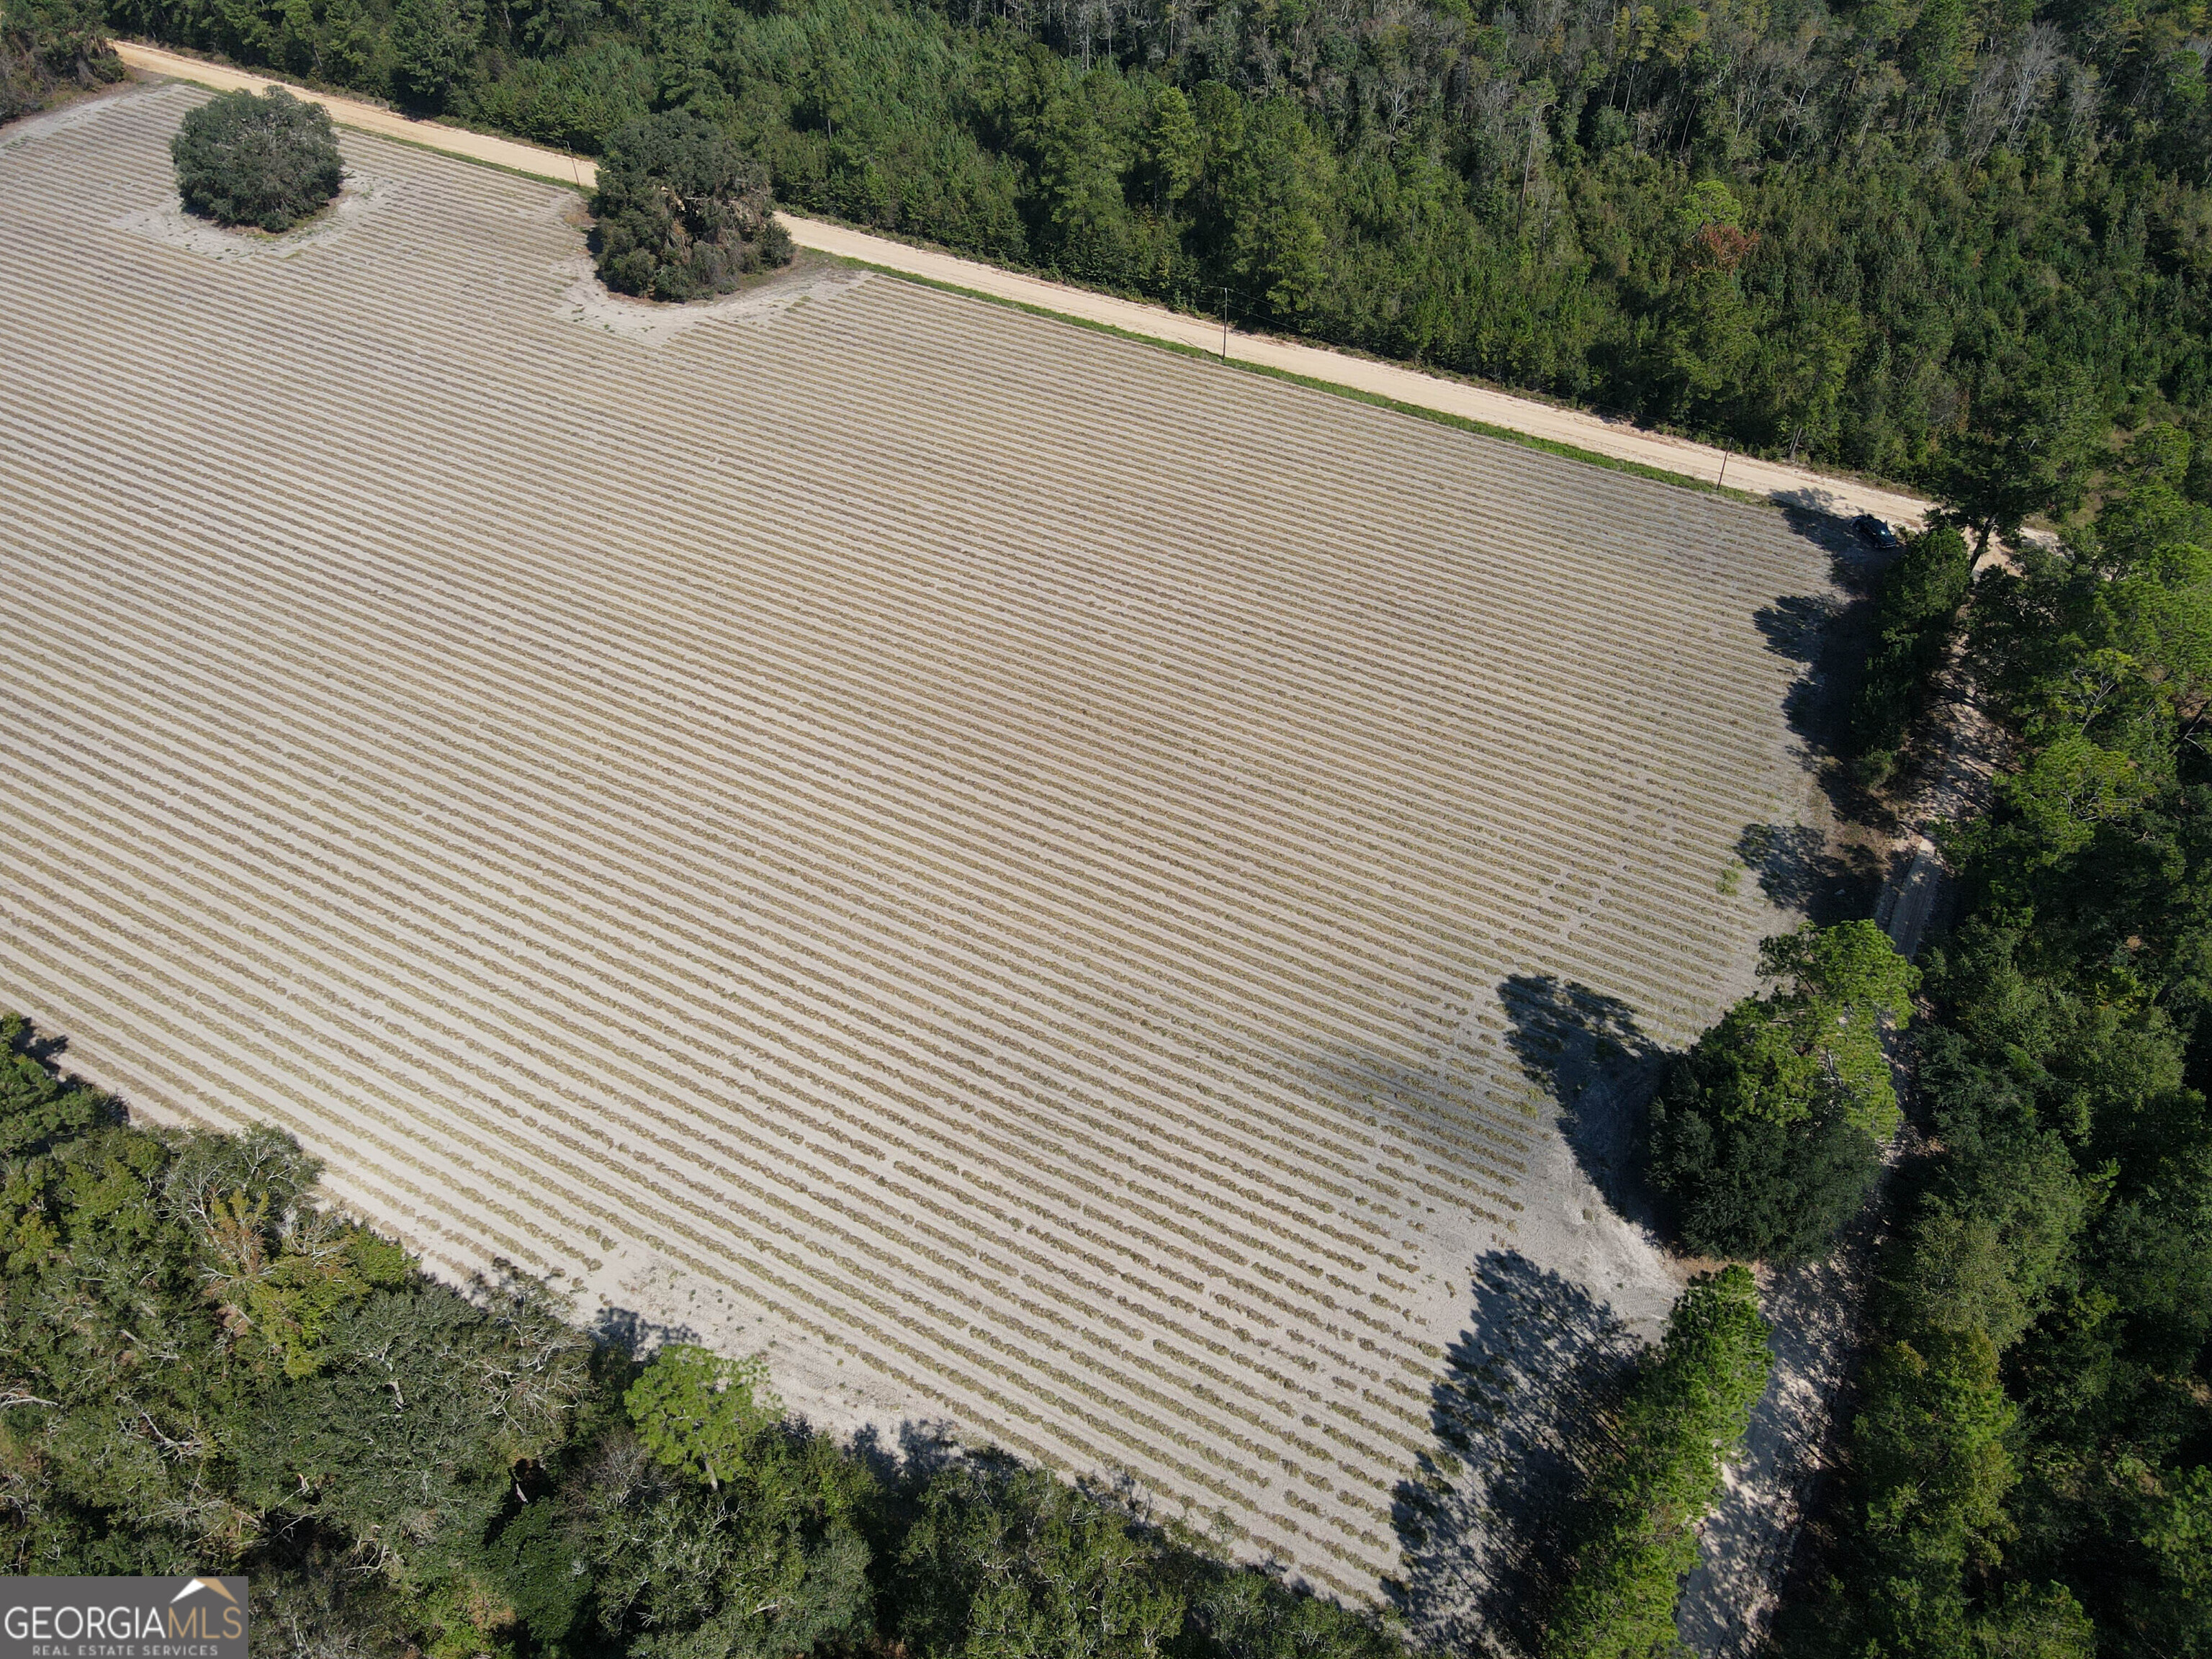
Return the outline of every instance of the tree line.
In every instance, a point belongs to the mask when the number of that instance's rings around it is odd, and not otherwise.
[[[0,6],[0,124],[34,112],[66,94],[119,81],[125,70],[107,42],[106,25],[99,0],[5,0]]]
[[[1929,1018],[1913,1045],[1931,1153],[1909,1170],[1898,1238],[1885,1257],[1872,1310],[1875,1344],[1850,1450],[1850,1481],[1807,1651],[1896,1656],[1959,1653],[2188,1655],[2212,1652],[2212,1118],[2205,1096],[2212,975],[2212,777],[2203,743],[2212,664],[2212,514],[2190,497],[2191,437],[2170,426],[2141,432],[2116,463],[2105,499],[2052,550],[2027,545],[1974,580],[1966,639],[1977,693],[2014,745],[1989,811],[1949,830],[1949,849],[1963,873],[1962,920],[1928,963]]]
[[[2173,422],[2201,434],[2212,397],[2212,115],[2193,0],[108,0],[113,26],[592,154],[648,111],[687,110],[731,134],[787,204],[1090,283],[1632,413],[1750,447],[1930,483],[1972,444],[2002,439],[2008,402],[2057,378],[2101,428]],[[2212,496],[2203,446],[2185,488]]]
[[[2009,745],[1988,807],[1940,831],[1960,882],[1956,923],[1914,969],[1865,921],[1769,940],[1763,964],[1776,988],[1741,1003],[1670,1068],[1653,1109],[1648,1170],[1692,1249],[1778,1259],[1822,1253],[1859,1204],[1900,1112],[1882,1042],[1922,1015],[1897,1052],[1913,1076],[1920,1152],[1902,1160],[1868,1315],[1867,1352],[1837,1501],[1819,1542],[1815,1590],[1784,1618],[1785,1650],[1833,1659],[2212,1655],[2212,511],[2191,496],[2191,437],[2173,425],[2145,428],[2104,470],[2102,498],[2051,547],[2026,541],[1976,569],[1976,513],[1959,500],[1892,565],[1877,600],[1880,635],[1850,723],[1855,743],[1894,743],[1928,700],[1927,678],[1963,635],[1967,684]],[[2007,485],[2016,502],[2046,509],[2062,484],[2036,460]]]

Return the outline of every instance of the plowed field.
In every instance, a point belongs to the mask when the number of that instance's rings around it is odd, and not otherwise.
[[[167,137],[199,93],[174,86],[83,106],[0,146],[0,561],[11,620],[0,661],[0,997],[72,1037],[71,1062],[160,1115],[283,1124],[328,1161],[332,1189],[453,1272],[505,1257],[609,1310],[769,1355],[786,1396],[826,1423],[941,1421],[1071,1470],[1116,1470],[1350,1595],[1401,1570],[1391,1491],[1433,1444],[1430,1399],[1481,1252],[1518,1249],[1643,1320],[1665,1307],[1668,1271],[1580,1182],[1541,1080],[1546,1043],[1501,989],[1551,975],[1571,1006],[1617,998],[1654,1041],[1680,1040],[1743,988],[1771,906],[1717,885],[1747,824],[1796,823],[1808,787],[1782,709],[1800,664],[1771,643],[1776,617],[1826,592],[1826,556],[1776,514],[1615,476],[881,277],[806,282],[679,332],[611,331],[568,301],[581,242],[563,191],[351,134],[357,201],[317,233],[219,252],[168,232]]]

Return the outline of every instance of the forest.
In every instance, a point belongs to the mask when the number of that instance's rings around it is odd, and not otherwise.
[[[2212,664],[2212,513],[2188,496],[2191,440],[2172,426],[2144,429],[2114,462],[2105,499],[2054,548],[2028,546],[1977,574],[1961,617],[1978,696],[2011,746],[1990,810],[1948,828],[1948,852],[1963,875],[1959,920],[1923,959],[1928,1018],[1911,1042],[1924,1151],[1902,1167],[1895,1235],[1881,1261],[1844,1493],[1828,1540],[1826,1583],[1790,1634],[1798,1651],[1840,1655],[2203,1655],[2212,1650],[2212,770],[2205,748]]]
[[[2201,0],[109,0],[111,27],[592,154],[647,111],[687,109],[728,131],[790,207],[1265,327],[1468,374],[1750,447],[1932,484],[2025,383],[2063,383],[2107,431],[2172,422],[2201,436],[2212,408],[2212,118]],[[2185,489],[2212,495],[2203,445]]]

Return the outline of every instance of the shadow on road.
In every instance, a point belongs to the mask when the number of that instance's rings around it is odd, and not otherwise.
[[[1431,1394],[1432,1448],[1395,1493],[1394,1520],[1408,1571],[1390,1589],[1417,1642],[1454,1653],[1509,1655],[1530,1650],[1536,1633],[1531,1614],[1543,1606],[1560,1553],[1562,1529],[1589,1449],[1596,1444],[1640,1346],[1611,1310],[1582,1285],[1510,1251],[1492,1251],[1476,1261],[1467,1327],[1451,1346]]]

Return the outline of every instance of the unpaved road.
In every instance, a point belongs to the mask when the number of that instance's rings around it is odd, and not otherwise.
[[[1240,334],[1230,337],[1227,349],[1237,359],[1710,483],[1720,483],[1791,506],[1844,516],[1869,512],[1899,524],[1917,523],[1930,506],[1923,499],[1861,481],[1749,457],[1509,393],[1296,341]],[[1214,352],[1224,343],[1219,323],[1055,283],[787,212],[783,218],[799,246],[1146,337]],[[588,189],[596,183],[596,164],[585,158],[410,117],[365,101],[313,91],[339,125]],[[187,80],[219,90],[266,88],[274,80],[151,46],[119,41],[116,49],[132,70]]]

